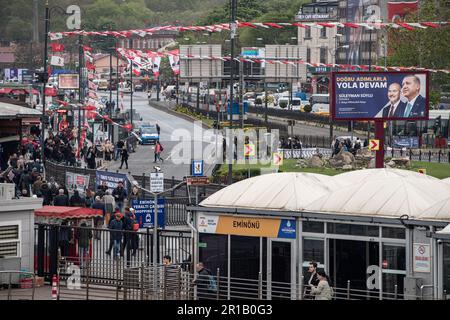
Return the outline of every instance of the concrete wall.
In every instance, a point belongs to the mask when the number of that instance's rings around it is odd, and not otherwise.
[[[25,199],[5,200],[0,200],[0,225],[8,225],[8,222],[20,222],[20,240],[21,244],[20,248],[21,264],[21,269],[25,269],[30,272],[34,272],[34,210],[42,207],[42,199],[24,198]]]

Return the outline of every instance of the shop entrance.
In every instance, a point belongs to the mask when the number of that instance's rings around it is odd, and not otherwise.
[[[339,289],[335,290],[343,295],[346,290],[349,283],[352,295],[358,295],[358,299],[362,299],[361,295],[365,295],[368,298],[378,298],[379,294],[379,289],[368,290],[367,283],[368,275],[367,268],[372,265],[379,266],[379,242],[359,241],[335,239],[329,239],[329,257],[330,265],[329,272],[333,286]],[[364,290],[364,292],[356,292],[353,290]]]
[[[294,246],[294,242],[291,240],[273,239],[269,239],[268,243],[267,266],[267,298],[275,300],[282,299],[291,299],[295,291],[295,267]]]

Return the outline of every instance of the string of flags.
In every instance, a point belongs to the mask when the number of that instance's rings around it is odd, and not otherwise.
[[[324,28],[353,28],[351,29],[364,28],[367,30],[381,29],[386,28],[412,31],[413,30],[432,28],[436,29],[450,25],[449,21],[433,22],[364,22],[302,22],[304,23],[296,22],[246,22],[236,21],[237,28],[282,29],[288,27],[313,28],[321,29]],[[118,31],[88,31],[80,30],[65,32],[54,32],[48,33],[52,41],[66,37],[82,35],[83,36],[108,36],[127,38],[135,36],[145,37],[164,30],[183,32],[187,31],[216,32],[221,32],[225,30],[230,30],[230,23],[217,24],[205,26],[164,26],[149,28]]]
[[[148,62],[143,62],[150,57],[162,57],[167,56],[173,59],[177,59],[177,65],[175,70],[171,63],[171,66],[175,74],[179,74],[179,63],[180,59],[218,60],[227,61],[231,61],[231,56],[209,56],[187,55],[180,55],[179,50],[175,50],[164,53],[148,51],[144,52],[139,50],[127,49],[119,48],[118,51],[124,56],[142,69],[148,70]],[[272,59],[235,57],[234,60],[238,62],[261,63],[287,65],[291,65],[295,67],[299,65],[306,65],[310,67],[325,67],[336,68],[346,70],[369,70],[369,66],[367,65],[332,64],[320,63],[312,63],[299,59]],[[450,74],[450,70],[446,69],[430,69],[418,67],[407,67],[385,66],[372,65],[371,68],[377,71],[411,71],[415,70],[420,71],[427,71],[435,73],[440,72]],[[175,72],[176,69],[178,73]]]

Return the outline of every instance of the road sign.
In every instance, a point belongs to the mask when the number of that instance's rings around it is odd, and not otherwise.
[[[279,166],[283,165],[283,154],[281,153],[275,152],[277,153],[273,153],[272,162],[273,165]]]
[[[250,144],[245,144],[244,147],[244,156],[254,156],[255,154],[255,148],[254,144],[248,143]]]
[[[426,176],[427,172],[425,168],[421,168],[423,169],[418,169],[418,173],[425,174]]]
[[[150,174],[150,191],[155,193],[164,191],[164,174],[161,172],[153,172],[151,173]]]
[[[370,139],[369,142],[369,150],[375,151],[379,151],[380,149],[380,140],[376,139]]]
[[[191,174],[194,176],[203,176],[204,172],[204,164],[203,160],[193,160],[192,163],[192,170]]]
[[[208,185],[209,183],[209,178],[205,176],[194,176],[190,177],[187,177],[186,182],[187,180],[187,185],[197,186]]]
[[[136,221],[139,223],[140,228],[154,227],[154,210],[155,212],[154,200],[146,199],[141,199],[139,200],[132,200],[132,206],[135,210]],[[165,199],[161,198],[158,198],[158,227],[165,227]]]

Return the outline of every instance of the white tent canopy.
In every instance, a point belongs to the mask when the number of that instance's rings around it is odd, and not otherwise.
[[[304,209],[306,205],[337,188],[339,186],[334,182],[330,181],[328,176],[318,174],[306,173],[291,173],[280,173],[263,175],[243,180],[218,191],[200,203],[201,206],[210,207],[228,207],[277,210],[300,211]]]
[[[435,232],[438,234],[450,234],[450,224],[448,225],[443,229],[442,230]]]
[[[450,185],[439,179],[411,171],[395,169],[367,169],[340,174],[333,177],[323,175],[307,173],[280,173],[263,175],[244,180],[222,189],[201,202],[199,206],[210,207],[237,208],[271,210],[301,211],[324,213],[361,216],[398,218],[403,215],[408,215],[411,219],[434,220],[450,220]]]
[[[450,178],[446,178],[446,179],[441,180],[445,183],[450,184]]]

